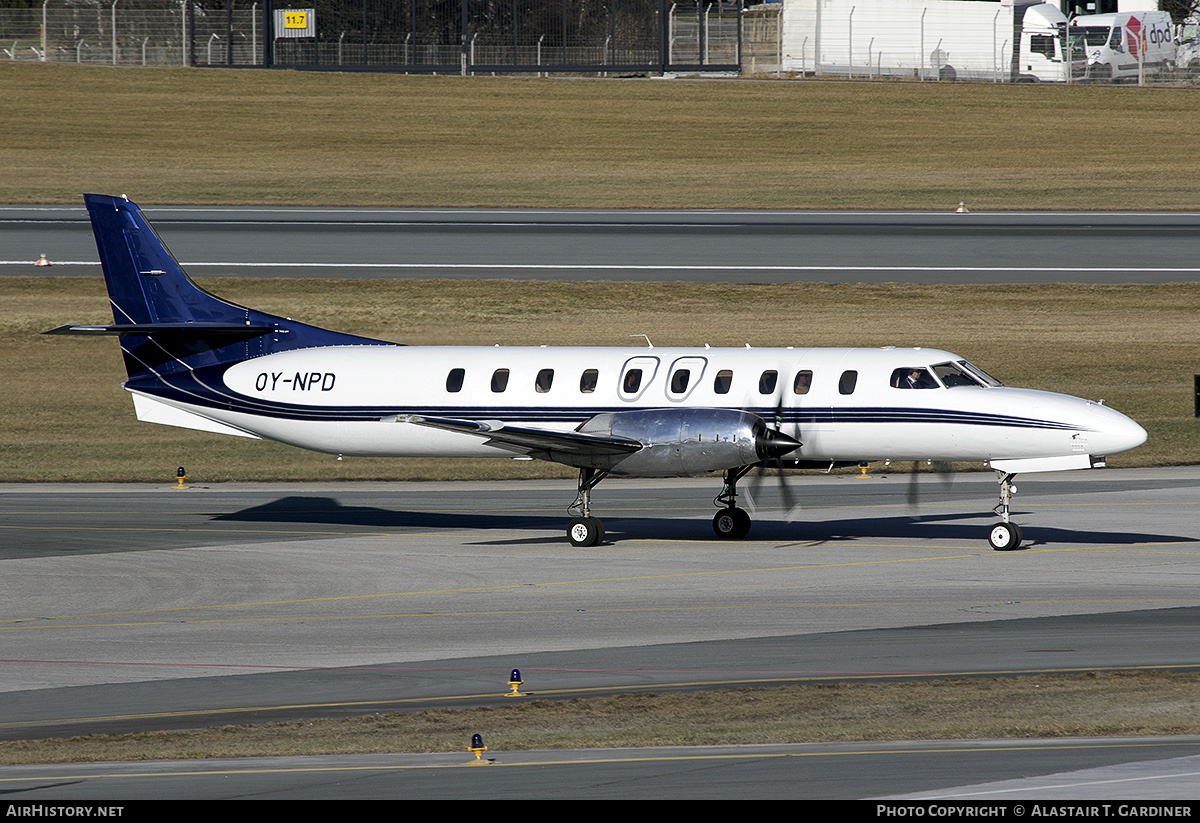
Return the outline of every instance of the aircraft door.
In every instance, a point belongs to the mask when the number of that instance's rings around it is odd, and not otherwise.
[[[665,387],[667,399],[671,401],[678,402],[685,401],[702,379],[707,362],[707,358],[690,356],[676,359],[670,366]]]
[[[622,369],[618,386],[618,394],[621,400],[628,401],[635,401],[644,393],[654,378],[659,364],[659,358],[651,356],[639,356],[628,359]]]

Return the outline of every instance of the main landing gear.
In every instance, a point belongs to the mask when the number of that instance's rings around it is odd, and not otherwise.
[[[1020,527],[1014,523],[1010,522],[1010,499],[1016,492],[1016,488],[1012,481],[1015,477],[1014,473],[997,472],[1000,486],[999,495],[999,504],[993,509],[1002,519],[991,526],[988,536],[989,543],[995,551],[1010,551],[1019,548],[1022,538]]]
[[[721,491],[714,500],[714,504],[721,509],[714,517],[712,523],[714,532],[720,539],[742,539],[748,535],[751,525],[750,514],[736,506],[736,483],[750,471],[752,467],[747,466],[727,470],[724,475],[724,484]]]
[[[603,541],[605,534],[604,527],[599,519],[591,515],[591,490],[610,473],[606,470],[582,468],[579,477],[577,498],[568,510],[573,516],[568,525],[567,534],[572,545],[580,547],[596,546]],[[740,539],[746,537],[751,527],[750,514],[736,506],[736,483],[754,467],[747,466],[728,470],[724,474],[724,486],[713,502],[720,508],[712,522],[714,534],[722,539]]]
[[[590,468],[581,468],[578,484],[578,496],[567,512],[576,515],[569,523],[567,533],[569,539],[573,546],[586,547],[598,545],[603,539],[605,534],[603,526],[599,519],[591,516],[591,490],[610,473],[606,470],[598,470]]]

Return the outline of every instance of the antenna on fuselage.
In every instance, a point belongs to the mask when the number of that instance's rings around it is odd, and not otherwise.
[[[632,338],[642,338],[646,341],[648,348],[653,349],[654,347],[647,334],[634,334],[628,335]]]

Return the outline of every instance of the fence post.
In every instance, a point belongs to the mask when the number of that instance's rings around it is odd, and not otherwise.
[[[116,11],[116,7],[119,0],[113,0],[111,11],[111,33],[112,64],[117,66],[117,39],[116,28],[117,22]]]
[[[853,79],[853,27],[852,22],[853,16],[856,6],[852,6],[848,16],[848,65],[849,79]]]
[[[997,25],[1001,9],[998,9],[993,20],[993,69],[995,73],[995,78],[994,82],[1000,82],[1001,74],[999,66],[1000,60],[996,52]]]
[[[263,66],[267,68],[273,67],[274,61],[274,50],[275,28],[273,0],[263,0],[263,38],[264,42],[263,57]]]
[[[924,32],[925,34],[924,21],[927,8],[923,8],[920,20],[920,45],[921,55],[920,80],[923,81],[926,79],[925,63],[926,58]]]
[[[674,63],[673,49],[675,40],[675,35],[674,28],[676,3],[671,3],[668,20],[668,42],[667,59],[668,63]]]
[[[462,76],[467,76],[468,22],[468,0],[461,0],[460,5],[460,23],[461,33],[460,44],[461,52],[460,56]]]
[[[44,0],[42,7],[41,47],[40,61],[45,62],[47,58],[47,8],[49,0]]]

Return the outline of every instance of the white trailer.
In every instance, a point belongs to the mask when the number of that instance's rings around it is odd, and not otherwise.
[[[1173,68],[1176,58],[1173,24],[1169,13],[1159,11],[1139,11],[1131,13],[1115,13],[1080,16],[1073,19],[1069,29],[1073,52],[1083,51],[1086,55],[1086,76],[1092,79],[1111,81],[1156,74]]]
[[[781,38],[783,70],[858,77],[885,76],[927,79],[971,79],[998,82],[1066,81],[1068,70],[1063,58],[1066,18],[1056,5],[1013,0],[784,0]]]

